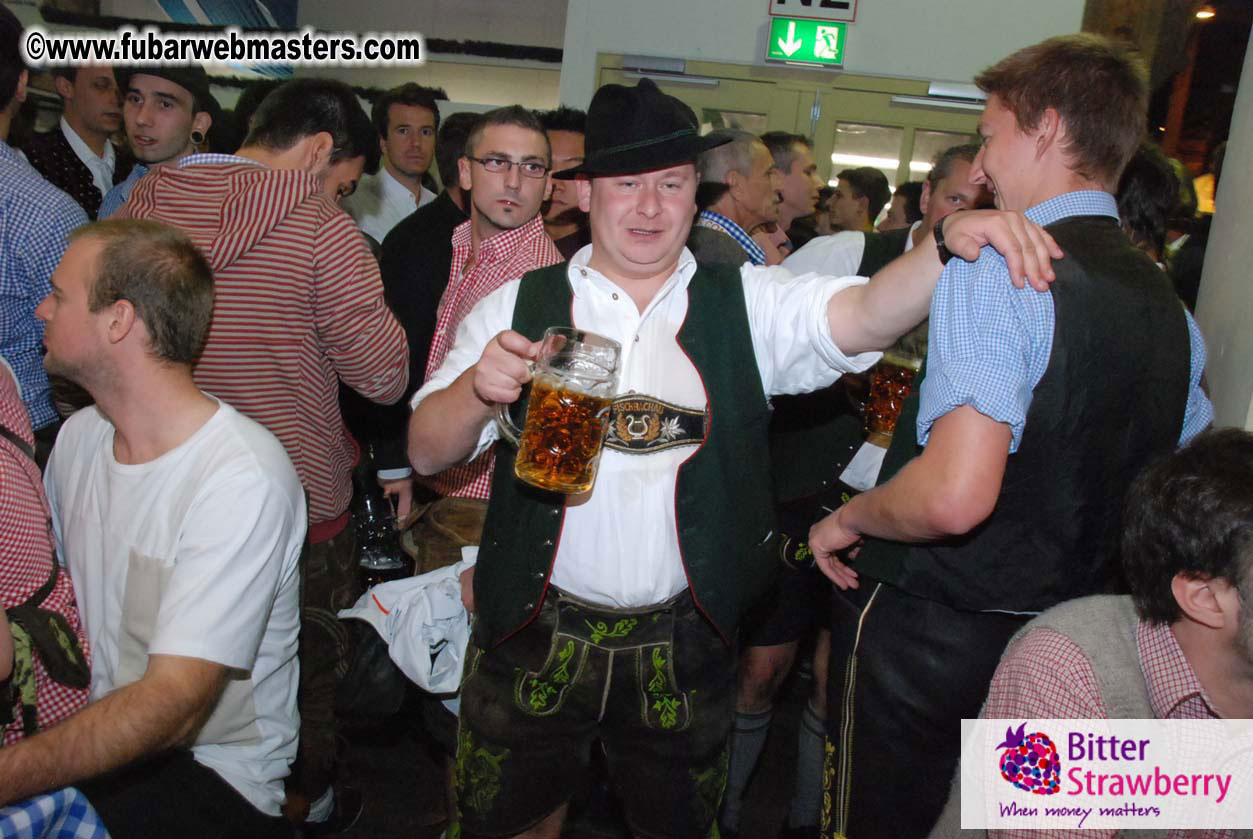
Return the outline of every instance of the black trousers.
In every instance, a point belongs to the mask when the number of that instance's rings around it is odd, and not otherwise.
[[[977,716],[1007,641],[1031,616],[959,611],[863,577],[861,588],[844,592],[834,590],[829,684],[828,757],[822,836],[852,839],[918,839],[929,834],[947,799],[960,753],[960,720]]]
[[[97,811],[114,839],[152,839],[156,837],[176,837],[182,839],[291,839],[291,827],[283,818],[262,813],[212,770],[197,763],[188,750],[177,749],[78,784]]]

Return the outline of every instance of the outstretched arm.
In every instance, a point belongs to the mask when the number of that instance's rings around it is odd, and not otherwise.
[[[999,495],[1011,441],[1010,427],[985,416],[966,404],[935,420],[929,442],[920,455],[908,463],[888,482],[857,496],[812,527],[809,541],[820,569],[841,588],[857,588],[857,573],[834,554],[856,545],[865,536],[908,542],[924,542],[967,533],[989,517]]]
[[[0,803],[6,803],[98,775],[171,747],[190,742],[210,715],[226,683],[228,671],[223,665],[201,659],[167,655],[151,655],[144,676],[138,681],[117,690],[59,724],[22,741],[0,750]]]
[[[827,314],[832,339],[846,355],[883,349],[927,317],[931,297],[943,269],[933,237],[930,233],[920,244],[876,273],[867,284],[846,289],[830,298]],[[1021,287],[1028,281],[1038,290],[1045,291],[1054,277],[1050,259],[1061,259],[1062,252],[1048,233],[1019,214],[989,210],[954,213],[943,220],[945,244],[956,257],[971,261],[977,260],[982,246],[991,245],[1004,256],[1009,266],[1009,275],[1016,286]]]

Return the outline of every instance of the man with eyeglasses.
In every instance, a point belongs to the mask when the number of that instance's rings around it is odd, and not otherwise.
[[[452,237],[453,253],[448,285],[440,300],[426,371],[428,377],[443,364],[462,320],[481,299],[504,284],[534,270],[562,262],[561,254],[545,231],[540,208],[550,191],[551,146],[542,124],[532,112],[519,106],[509,106],[484,113],[472,128],[459,163],[459,187],[470,195],[470,218],[455,229]],[[419,552],[419,570],[426,571],[459,561],[461,546],[479,544],[490,488],[494,457],[490,449],[481,456],[422,479],[442,496],[424,513],[414,533]]]

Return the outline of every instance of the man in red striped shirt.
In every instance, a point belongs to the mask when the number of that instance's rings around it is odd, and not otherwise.
[[[403,330],[385,305],[378,267],[352,219],[335,205],[334,196],[349,193],[364,169],[377,167],[379,148],[373,127],[349,86],[328,80],[300,79],[272,91],[257,111],[250,133],[236,155],[192,155],[143,177],[119,215],[160,220],[185,230],[209,260],[217,282],[214,315],[205,349],[193,373],[197,384],[266,427],[284,444],[308,495],[310,549],[304,565],[304,621],[301,650],[301,750],[288,783],[288,816],[301,819],[312,803],[311,819],[327,818],[332,808],[331,780],[335,754],[333,703],[336,674],[347,645],[334,614],[357,598],[357,550],[347,511],[352,492],[351,470],[359,452],[344,426],[336,396],[339,379],[371,400],[386,404],[402,396],[407,380],[407,346]]]
[[[453,230],[453,256],[448,285],[441,298],[426,371],[428,376],[444,362],[463,319],[485,295],[528,272],[561,262],[561,254],[545,231],[540,207],[550,194],[551,146],[543,125],[531,111],[514,105],[483,114],[472,129],[459,165],[460,187],[471,195],[471,217]],[[422,572],[458,561],[462,545],[477,545],[485,517],[494,459],[491,449],[478,458],[423,479],[443,497],[425,512],[415,534]]]

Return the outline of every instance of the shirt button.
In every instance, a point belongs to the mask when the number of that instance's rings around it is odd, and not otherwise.
[[[533,602],[527,602],[523,607],[523,612],[529,612],[533,610],[535,605]]]
[[[638,334],[634,336],[634,342],[638,343],[640,339],[640,338]]]
[[[547,547],[553,546],[554,543],[552,539],[546,539],[543,541],[543,545]]]
[[[586,278],[587,276],[587,270],[584,268],[580,268],[580,272],[582,277]]]
[[[618,301],[619,297],[618,293],[612,293],[612,299],[616,301],[617,299]]]

